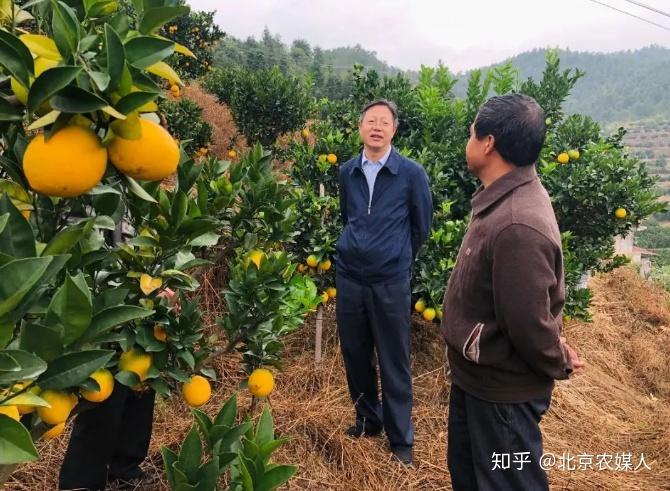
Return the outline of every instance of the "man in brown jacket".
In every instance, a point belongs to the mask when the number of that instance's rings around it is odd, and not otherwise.
[[[554,380],[566,379],[583,364],[561,336],[564,295],[563,263],[560,234],[548,194],[538,179],[535,167],[545,136],[545,115],[533,98],[518,94],[492,97],[482,106],[470,130],[471,135],[466,148],[467,167],[483,183],[472,198],[472,217],[444,298],[442,327],[445,337],[452,381],[448,428],[448,463],[454,490],[548,490],[546,475],[540,464],[542,437],[538,424],[550,403]]]

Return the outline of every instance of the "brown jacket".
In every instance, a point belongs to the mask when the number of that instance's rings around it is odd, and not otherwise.
[[[533,165],[514,169],[486,188],[480,187],[473,196],[473,216],[465,236],[444,297],[442,327],[448,346],[447,351],[453,382],[468,393],[483,399],[496,402],[522,402],[551,395],[555,379],[566,379],[572,370],[564,347],[559,339],[562,331],[562,310],[565,298],[561,238],[548,194],[537,177]]]

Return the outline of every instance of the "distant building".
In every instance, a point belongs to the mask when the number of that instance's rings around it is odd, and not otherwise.
[[[640,275],[645,279],[649,277],[652,268],[651,257],[659,255],[651,250],[635,246],[634,243],[634,231],[631,230],[626,236],[619,236],[615,237],[615,253],[629,257],[632,263],[640,265]]]

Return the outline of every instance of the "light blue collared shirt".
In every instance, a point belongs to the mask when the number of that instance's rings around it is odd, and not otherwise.
[[[393,146],[389,146],[389,148],[379,161],[375,162],[369,159],[366,155],[364,149],[362,156],[362,169],[366,178],[369,190],[369,208],[371,204],[374,186],[377,175],[381,169],[387,162]]]

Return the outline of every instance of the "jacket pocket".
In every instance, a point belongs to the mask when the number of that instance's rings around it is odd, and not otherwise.
[[[480,356],[480,344],[481,334],[485,324],[480,322],[475,325],[463,345],[462,352],[463,357],[470,361],[478,364]]]

